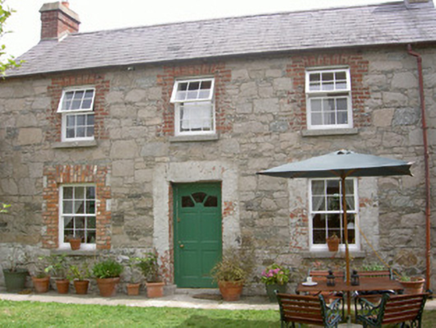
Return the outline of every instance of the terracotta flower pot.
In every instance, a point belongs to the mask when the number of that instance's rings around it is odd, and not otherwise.
[[[70,281],[67,279],[58,279],[55,281],[56,283],[57,290],[59,294],[68,294],[69,290]]]
[[[339,248],[339,243],[340,241],[338,237],[330,237],[326,239],[326,240],[328,247],[329,251],[332,252],[337,252]]]
[[[152,298],[163,297],[163,288],[165,284],[164,282],[146,282],[146,286],[147,296],[148,298]]]
[[[81,242],[81,238],[70,238],[69,241],[71,249],[72,250],[79,250],[80,248]]]
[[[74,280],[74,282],[73,282],[76,292],[76,294],[83,295],[87,294],[88,290],[89,282],[88,280]]]
[[[416,294],[423,293],[424,287],[425,279],[421,278],[415,278],[414,281],[412,277],[412,280],[408,281],[400,281],[404,288],[404,294]]]
[[[218,283],[220,292],[222,296],[224,301],[237,301],[239,300],[242,293],[243,286],[243,282],[239,281],[235,282],[229,281],[219,281]]]
[[[131,283],[130,283],[126,285],[127,290],[127,294],[130,296],[135,296],[139,295],[140,285],[140,283],[135,283],[137,284]]]
[[[33,283],[36,293],[44,293],[48,292],[50,284],[50,278],[49,276],[41,278],[33,277],[32,278]]]
[[[115,278],[107,278],[101,279],[103,278],[96,278],[98,289],[99,287],[100,295],[104,297],[108,297],[115,296],[116,294],[116,288],[121,278],[117,277]]]

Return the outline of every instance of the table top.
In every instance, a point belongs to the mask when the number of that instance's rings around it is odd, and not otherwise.
[[[327,286],[327,281],[317,281],[317,285],[313,286],[305,286],[301,283],[297,286],[296,293],[305,292],[310,292],[335,291],[349,292],[350,291],[366,291],[389,290],[400,291],[404,289],[404,288],[400,282],[386,278],[360,278],[360,284],[357,286],[348,285],[345,281],[341,280],[335,281],[335,286]]]

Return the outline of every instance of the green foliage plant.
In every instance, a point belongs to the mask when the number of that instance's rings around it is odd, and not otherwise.
[[[266,267],[264,271],[262,272],[261,281],[266,284],[269,285],[276,284],[280,285],[284,285],[289,282],[289,278],[290,270],[278,264],[274,263]]]
[[[386,270],[385,266],[382,265],[377,263],[378,262],[374,262],[362,266],[362,269],[365,271],[381,271]]]
[[[67,271],[67,279],[72,280],[77,280],[81,281],[85,280],[91,276],[91,274],[88,263],[85,261],[78,265],[70,265]]]
[[[120,276],[124,269],[124,266],[120,263],[119,263],[112,259],[107,259],[96,263],[93,268],[93,275],[97,278],[101,279],[108,278],[113,278],[120,277]]]
[[[245,251],[231,247],[226,250],[223,255],[221,260],[212,268],[211,273],[214,280],[218,282],[220,281],[235,282],[243,283],[247,279],[251,272],[253,268],[253,264],[252,262],[253,256],[248,256]]]
[[[149,252],[143,257],[136,258],[137,262],[137,266],[141,271],[142,274],[147,282],[156,282],[160,281],[159,267],[158,262],[158,255],[154,252]]]
[[[68,268],[67,263],[67,259],[66,254],[52,254],[52,255],[45,257],[44,257],[48,264],[48,266],[43,270],[47,273],[51,273],[54,276],[60,279],[65,279],[67,275],[67,270]]]
[[[0,46],[0,75],[5,76],[6,74],[6,70],[15,67],[20,67],[22,61],[17,63],[11,55],[9,58],[2,58],[6,53],[6,47],[4,44]],[[5,30],[5,24],[7,20],[11,15],[15,11],[5,6],[5,0],[0,0],[0,38],[9,32]],[[3,205],[3,211],[5,208],[3,203]]]

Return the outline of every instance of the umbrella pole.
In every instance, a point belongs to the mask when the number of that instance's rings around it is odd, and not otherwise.
[[[341,176],[342,201],[343,215],[344,234],[345,246],[346,271],[346,276],[347,286],[351,285],[350,284],[350,268],[349,257],[348,238],[347,217],[346,197],[345,182],[345,174]],[[351,305],[350,294],[348,291],[347,296],[347,313],[350,318]]]

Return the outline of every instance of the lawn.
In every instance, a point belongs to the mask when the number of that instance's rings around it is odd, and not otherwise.
[[[247,328],[259,328],[280,327],[278,310],[211,310],[197,309],[138,307],[87,305],[29,302],[4,301],[0,300],[0,327],[5,328],[30,327],[34,328],[43,327],[54,327],[58,328],[65,327],[149,327],[157,328],[162,327],[173,327],[180,328],[184,327],[199,328],[205,327],[212,328],[224,327]],[[426,311],[424,315],[423,328],[435,328],[436,316],[436,311]]]

